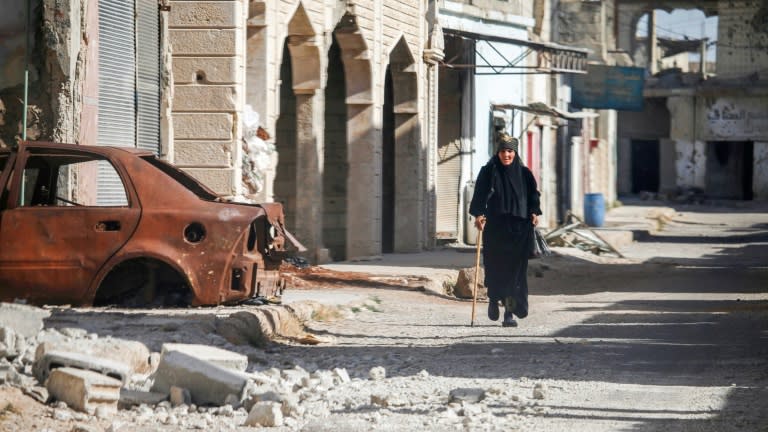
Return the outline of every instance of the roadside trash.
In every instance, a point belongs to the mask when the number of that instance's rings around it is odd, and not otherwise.
[[[558,227],[544,235],[544,238],[548,244],[555,246],[563,246],[572,247],[598,255],[605,254],[612,254],[624,259],[624,257],[619,251],[592,229],[582,220],[568,211],[564,219],[564,223]]]

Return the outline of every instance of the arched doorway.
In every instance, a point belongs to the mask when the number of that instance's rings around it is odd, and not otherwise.
[[[392,218],[391,228],[382,223],[382,234],[385,229],[391,230],[391,240],[393,252],[413,252],[420,251],[424,243],[423,233],[424,227],[424,175],[425,171],[424,154],[421,148],[420,130],[418,120],[418,85],[415,60],[404,38],[402,36],[395,45],[390,54],[387,75],[391,92],[391,102],[387,103],[385,94],[385,108],[387,112],[382,116],[385,121],[382,133],[384,147],[382,162],[382,178],[386,177],[389,183],[383,186],[386,194],[382,194],[383,218]],[[392,209],[385,209],[388,204]],[[387,193],[387,188],[393,191]],[[385,93],[387,88],[385,79]]]
[[[283,203],[287,227],[296,227],[296,154],[297,150],[296,139],[296,98],[293,91],[291,71],[292,67],[291,57],[288,48],[288,43],[286,39],[283,50],[282,62],[280,70],[280,84],[279,92],[280,114],[276,123],[275,145],[278,156],[277,169],[273,189],[275,202]]]
[[[381,184],[379,179],[381,166],[378,158],[380,154],[380,135],[374,132],[374,112],[372,90],[372,73],[370,60],[371,54],[354,15],[346,13],[339,21],[334,31],[334,44],[338,45],[341,62],[343,66],[344,93],[341,97],[345,105],[346,163],[347,170],[346,181],[346,225],[345,258],[349,259],[377,255],[381,253],[380,209]],[[334,58],[329,58],[329,86],[335,86],[337,91],[339,82],[334,83],[339,77],[330,77],[330,74],[340,70],[338,63],[332,68],[331,61],[335,62]],[[336,92],[334,97],[340,98]]]
[[[382,127],[382,249],[382,253],[393,253],[395,238],[395,129],[394,98],[391,69],[387,67],[385,75],[384,97]]]
[[[322,121],[317,114],[321,108],[316,92],[320,87],[320,51],[316,41],[316,34],[303,4],[299,3],[289,23],[281,64],[280,113],[277,123],[277,139],[275,144],[278,154],[278,162],[275,183],[275,199],[285,203],[298,239],[307,247],[306,257],[314,263],[326,261],[327,257],[322,244],[322,183],[321,168],[323,163],[322,144]]]
[[[341,49],[334,34],[328,54],[327,80],[325,90],[325,107],[323,186],[323,244],[328,249],[332,259],[337,261],[346,259],[347,195],[347,181],[349,171],[347,141],[347,118],[345,73],[341,58]]]

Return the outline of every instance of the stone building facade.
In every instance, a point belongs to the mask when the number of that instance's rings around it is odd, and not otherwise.
[[[289,225],[308,248],[308,258],[313,262],[375,256],[384,252],[420,251],[431,242],[431,179],[428,145],[431,124],[428,90],[435,67],[421,56],[440,58],[440,48],[430,47],[435,1],[243,0],[188,1],[184,0],[80,0],[76,1],[30,0],[26,27],[20,3],[6,0],[1,3],[18,13],[8,19],[7,46],[24,46],[24,35],[28,35],[32,77],[30,109],[38,114],[27,126],[32,139],[148,148],[177,165],[223,196],[284,203]],[[243,123],[250,107],[257,113],[275,151],[262,191],[249,190],[242,180],[246,173]],[[11,104],[2,136],[8,145],[17,139],[22,107]],[[18,74],[7,73],[0,99],[6,103],[18,98],[21,86]],[[1,53],[7,65],[24,63],[24,49]]]

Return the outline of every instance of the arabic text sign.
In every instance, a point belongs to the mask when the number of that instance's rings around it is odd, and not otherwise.
[[[572,105],[579,108],[608,109],[631,111],[643,111],[643,91],[645,68],[608,66],[602,65],[588,65],[586,74],[573,76]]]

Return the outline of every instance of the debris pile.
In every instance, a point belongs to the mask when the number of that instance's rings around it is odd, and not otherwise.
[[[549,245],[556,246],[572,247],[598,255],[605,254],[611,254],[621,258],[625,257],[618,250],[596,232],[589,227],[586,223],[568,211],[564,219],[564,223],[543,236]]]

